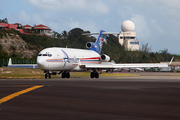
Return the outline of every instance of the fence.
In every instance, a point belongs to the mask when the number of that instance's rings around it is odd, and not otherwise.
[[[12,64],[37,64],[36,60],[22,60],[16,59],[12,59]],[[9,60],[10,59],[0,59],[0,67],[2,67],[6,66],[7,67]]]

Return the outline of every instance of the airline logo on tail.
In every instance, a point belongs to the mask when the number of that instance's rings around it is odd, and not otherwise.
[[[106,31],[101,30],[97,39],[95,43],[90,42],[92,43],[87,43],[91,45],[88,46],[89,50],[92,50],[100,54],[101,54],[102,46],[103,46],[104,38],[106,35],[101,34]]]
[[[102,35],[103,31],[104,32],[106,31],[101,30],[99,34],[97,41],[96,39],[96,44],[97,44],[99,49],[97,50],[99,51],[95,51],[100,54],[101,54],[101,52],[104,40],[105,35]]]

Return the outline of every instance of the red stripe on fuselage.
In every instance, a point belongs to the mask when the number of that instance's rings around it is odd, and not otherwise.
[[[89,60],[90,59],[91,60],[98,59],[99,61],[100,57],[94,57],[92,58],[82,58],[79,60]]]

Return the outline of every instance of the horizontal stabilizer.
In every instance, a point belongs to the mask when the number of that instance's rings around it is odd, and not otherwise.
[[[127,33],[121,32],[102,32],[103,35],[116,34],[131,34],[129,33],[125,32]],[[98,35],[100,33],[84,33],[81,35]]]
[[[81,35],[98,35],[100,33],[84,33]]]

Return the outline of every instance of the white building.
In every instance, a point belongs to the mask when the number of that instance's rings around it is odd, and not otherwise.
[[[139,48],[139,42],[136,38],[136,32],[134,32],[135,26],[133,22],[129,20],[127,20],[123,22],[121,26],[121,28],[122,32],[118,35],[119,43],[122,45],[124,45],[125,49],[128,50],[136,51],[137,50],[138,52]]]

